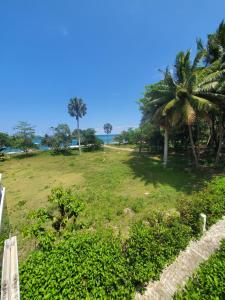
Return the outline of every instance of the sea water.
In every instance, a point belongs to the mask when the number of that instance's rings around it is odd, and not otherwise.
[[[96,135],[96,137],[100,139],[105,144],[113,144],[114,142],[114,138],[118,135],[116,134],[111,134],[107,135]],[[42,138],[41,136],[36,136],[33,141],[35,145],[36,145],[39,150],[45,151],[50,149],[50,148],[41,144]],[[9,147],[7,147],[1,152],[6,153],[18,153],[23,152],[19,149]],[[77,145],[78,143],[79,142],[75,139],[72,139],[71,145]]]

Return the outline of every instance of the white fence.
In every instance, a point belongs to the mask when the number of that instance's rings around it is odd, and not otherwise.
[[[20,298],[19,281],[18,260],[17,241],[16,236],[10,238],[5,240],[4,244],[4,248],[2,264],[2,269],[1,290],[1,300],[19,300]],[[5,188],[1,184],[2,174],[0,174],[0,233],[4,232],[4,224],[3,220],[5,199]]]
[[[9,239],[5,240],[4,247],[3,261],[2,270],[1,293],[1,300],[20,300],[19,279],[18,262],[17,241],[16,236],[14,236]]]
[[[5,188],[0,186],[0,231],[1,233],[2,226],[3,210],[4,205],[5,193]],[[1,175],[0,178],[1,180]]]

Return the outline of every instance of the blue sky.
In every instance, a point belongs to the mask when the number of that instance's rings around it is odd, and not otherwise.
[[[48,131],[50,126],[55,126],[59,123],[68,123],[73,129],[76,122],[67,114],[67,105],[70,98],[76,96],[83,98],[88,107],[88,112],[81,122],[81,128],[93,127],[100,133],[105,122],[111,122],[114,128],[114,132],[118,132],[125,128],[137,126],[140,120],[140,115],[136,101],[141,98],[145,85],[157,81],[160,77],[158,70],[172,64],[177,52],[189,48],[195,49],[195,43],[196,37],[206,38],[206,34],[214,31],[225,16],[225,0],[219,0],[59,0],[1,0],[0,5],[0,100],[1,106],[0,131],[6,131],[10,132],[19,120],[26,121],[36,126],[37,133],[42,134]]]

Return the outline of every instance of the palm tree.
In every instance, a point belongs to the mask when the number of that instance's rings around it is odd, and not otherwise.
[[[105,133],[108,135],[109,134],[110,134],[113,128],[111,124],[109,123],[105,123],[107,124],[104,124],[103,128]]]
[[[70,115],[71,116],[76,118],[77,124],[77,132],[78,138],[79,150],[80,155],[81,153],[81,149],[80,136],[79,119],[83,117],[86,113],[87,111],[87,107],[86,105],[81,98],[74,97],[76,98],[71,98],[68,105],[68,112]]]
[[[196,167],[198,167],[198,158],[195,147],[192,131],[192,126],[196,121],[198,117],[202,117],[206,115],[211,111],[217,109],[219,104],[225,103],[225,96],[216,92],[215,88],[219,83],[221,77],[224,73],[224,69],[220,70],[216,70],[210,69],[204,72],[204,78],[201,76],[204,69],[198,66],[205,54],[205,50],[199,51],[198,52],[192,63],[190,57],[191,53],[189,49],[186,53],[182,52],[178,53],[175,63],[173,73],[167,69],[164,73],[164,80],[160,82],[157,89],[152,91],[149,97],[150,105],[154,107],[155,115],[159,118],[163,119],[167,118],[167,122],[172,126],[177,126],[183,123],[188,126],[189,136],[190,141]]]

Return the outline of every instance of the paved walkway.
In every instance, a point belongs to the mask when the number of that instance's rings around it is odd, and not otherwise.
[[[126,148],[116,147],[108,145],[105,144],[104,147],[109,148],[114,150],[118,150],[132,152],[136,150],[131,148]]]
[[[198,268],[199,264],[203,262],[208,259],[210,255],[214,253],[220,246],[221,240],[225,239],[225,217],[219,221],[215,224],[204,234],[200,240],[196,241],[192,241],[189,245],[186,250],[182,251],[174,262],[166,268],[164,270],[159,281],[154,282],[150,282],[147,287],[146,292],[142,295],[136,294],[135,300],[171,300],[173,296],[179,287],[183,287],[188,279],[194,272]]]

